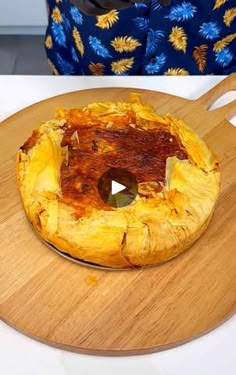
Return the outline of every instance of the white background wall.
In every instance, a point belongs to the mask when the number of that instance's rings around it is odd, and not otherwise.
[[[5,34],[9,33],[12,34],[17,33],[28,34],[34,33],[36,34],[43,33],[47,24],[46,0],[0,0],[0,34]]]

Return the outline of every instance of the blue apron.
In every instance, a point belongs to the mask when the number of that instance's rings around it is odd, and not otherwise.
[[[156,0],[152,0],[148,5],[138,3],[128,9],[120,11],[114,10],[105,15],[96,17],[84,15],[67,0],[48,0],[49,22],[45,38],[45,43],[47,55],[54,74],[73,75],[185,75],[228,74],[236,71],[236,0],[173,0],[169,6],[161,6]]]

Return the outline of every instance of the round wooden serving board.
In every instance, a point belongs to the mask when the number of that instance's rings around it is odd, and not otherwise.
[[[208,107],[225,92],[236,89],[236,75],[232,75],[195,102],[157,92],[123,88],[111,88],[80,91],[63,95],[38,103],[19,112],[0,124],[0,318],[21,332],[45,343],[68,350],[93,354],[120,355],[148,353],[172,347],[193,339],[216,327],[235,312],[236,302],[236,257],[235,253],[236,233],[236,130],[225,118],[236,113],[236,101],[212,111],[207,111]],[[55,108],[61,106],[67,108],[84,105],[94,101],[127,99],[130,91],[141,92],[143,100],[154,106],[158,113],[164,114],[169,112],[182,118],[197,131],[220,157],[221,161],[222,182],[220,195],[213,218],[207,231],[187,252],[160,266],[140,270],[124,271],[111,271],[99,270],[75,264],[54,253],[41,242],[32,230],[25,216],[16,184],[15,167],[15,159],[16,151],[40,122],[53,118]]]

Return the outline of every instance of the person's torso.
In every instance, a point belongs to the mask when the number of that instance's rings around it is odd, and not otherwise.
[[[161,6],[156,0],[152,0],[149,4],[136,4],[129,9],[120,11],[114,10],[103,16],[96,17],[84,15],[67,0],[48,0],[49,12],[49,24],[45,41],[48,57],[56,73],[63,74],[76,74],[97,75],[106,74],[129,75],[150,75],[221,74],[227,74],[236,70],[236,7],[235,0],[172,0],[170,6]]]

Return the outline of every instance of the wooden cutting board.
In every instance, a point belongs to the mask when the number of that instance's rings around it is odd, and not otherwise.
[[[212,111],[207,111],[208,107],[225,92],[236,89],[236,75],[232,75],[197,100],[191,101],[157,92],[122,88],[111,88],[80,91],[63,95],[38,103],[19,112],[0,124],[0,318],[13,327],[29,336],[48,344],[68,350],[93,354],[118,355],[149,353],[172,347],[193,339],[213,329],[233,314],[236,308],[236,130],[225,118],[236,113],[236,101]],[[77,265],[59,256],[45,246],[36,236],[26,220],[16,185],[15,168],[15,159],[16,151],[39,123],[53,117],[55,107],[62,106],[68,108],[89,103],[93,101],[127,99],[130,91],[140,92],[144,101],[153,105],[159,113],[164,114],[168,112],[181,117],[197,131],[220,157],[222,177],[221,191],[213,219],[206,233],[187,252],[160,266],[140,270],[126,271],[111,271],[99,270]]]

